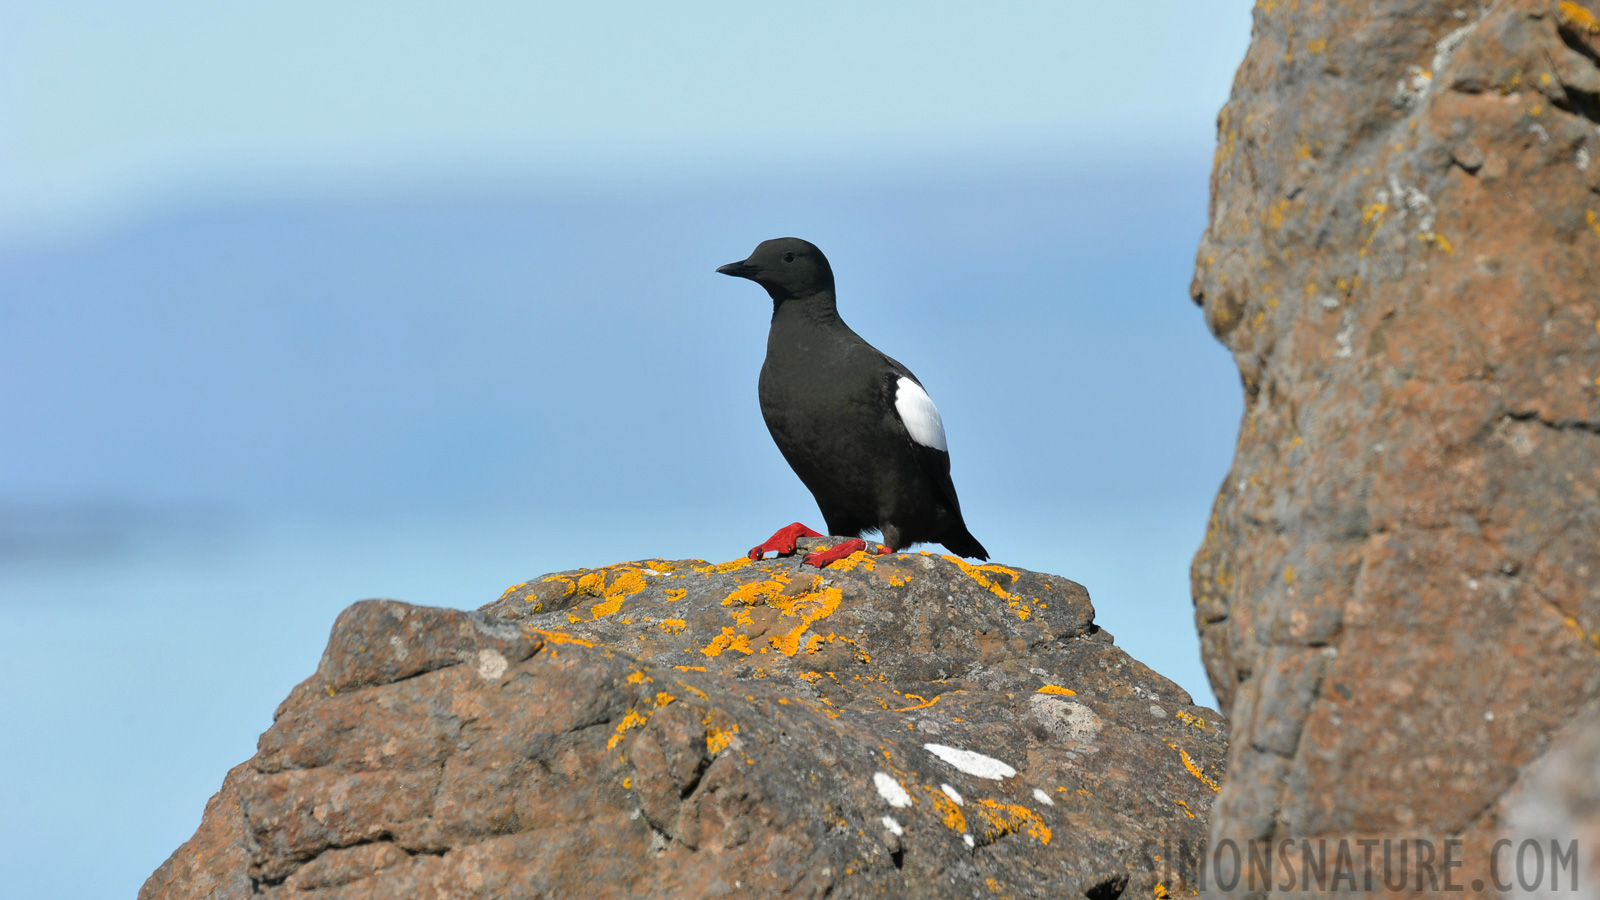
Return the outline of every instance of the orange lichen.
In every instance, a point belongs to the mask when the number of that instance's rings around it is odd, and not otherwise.
[[[596,619],[618,612],[626,598],[645,590],[647,583],[638,570],[630,567],[617,567],[614,575],[609,583],[598,589],[603,602],[590,607],[591,619]],[[584,589],[584,582],[589,576],[579,580],[579,588]],[[592,574],[600,575],[604,579],[604,570]],[[586,589],[585,593],[591,592]]]
[[[627,731],[648,723],[648,715],[641,715],[630,709],[615,729],[615,733],[608,741],[607,748],[612,749],[622,741]]]
[[[752,560],[747,557],[741,557],[719,564],[710,564],[703,566],[692,566],[693,571],[703,575],[724,574],[740,569],[752,564]]]
[[[933,807],[939,815],[946,827],[959,833],[966,833],[967,827],[965,817],[960,807],[940,789],[927,786],[923,786],[930,796]]]
[[[1591,209],[1586,211],[1586,220],[1597,235],[1600,235],[1600,219],[1597,219],[1597,215],[1595,211]],[[1600,323],[1597,323],[1597,328],[1600,328]]]
[[[1220,786],[1214,780],[1207,776],[1204,772],[1183,749],[1169,741],[1164,741],[1170,748],[1177,750],[1186,769],[1197,779],[1214,791],[1220,791]]]
[[[792,657],[799,651],[802,637],[811,624],[832,614],[838,607],[842,599],[842,590],[837,587],[829,587],[820,591],[807,593],[791,598],[775,598],[768,603],[781,611],[785,619],[797,618],[801,620],[784,634],[767,638],[770,645],[779,652]]]
[[[1184,711],[1180,710],[1174,713],[1174,716],[1192,726],[1202,730],[1206,729],[1206,723],[1204,719]]]
[[[687,624],[685,620],[679,619],[665,619],[658,622],[658,627],[664,631],[675,634],[680,633],[685,629]]]
[[[683,671],[692,671],[705,672],[707,669],[703,666],[697,666],[677,665],[672,668]]]
[[[770,603],[772,599],[780,594],[789,583],[787,576],[779,575],[774,579],[752,582],[740,586],[722,600],[722,605],[727,606],[738,604],[745,606],[754,606],[763,603]]]
[[[635,671],[625,678],[628,684],[641,684],[647,682],[654,681],[641,671]]]
[[[1042,845],[1048,845],[1053,835],[1040,816],[1022,806],[1002,803],[987,799],[978,799],[976,811],[984,823],[983,833],[990,843],[1007,834],[1025,832],[1039,840]]]
[[[715,726],[708,726],[706,734],[706,744],[708,752],[714,755],[726,748],[732,741],[739,728],[736,723],[726,729],[722,729]]]
[[[700,651],[708,657],[715,657],[727,650],[732,649],[748,655],[754,652],[750,645],[749,636],[737,632],[733,627],[724,627],[721,634],[714,638],[711,643]]]
[[[668,602],[675,602],[682,599],[687,593],[687,589],[669,589],[664,592],[664,599]]]
[[[1562,0],[1557,4],[1562,23],[1580,32],[1592,35],[1600,35],[1600,19],[1596,18],[1595,14],[1577,3],[1570,0]]]
[[[656,694],[655,701],[657,708],[663,707],[675,701],[675,696],[663,691]]]
[[[904,696],[909,699],[914,699],[923,702],[910,706],[893,709],[896,712],[902,712],[931,707],[939,700],[942,695],[936,695],[932,700],[928,700],[920,695],[912,694],[905,694]]]
[[[541,635],[548,643],[557,644],[574,644],[586,647],[595,647],[592,642],[562,632],[532,628],[525,628],[526,632]]]
[[[1035,693],[1060,695],[1067,696],[1075,696],[1076,692],[1068,688],[1051,684],[1047,684],[1037,689]]]
[[[527,582],[523,582],[511,586],[505,589],[499,599],[502,600],[506,599],[509,595],[523,587],[526,586]]]

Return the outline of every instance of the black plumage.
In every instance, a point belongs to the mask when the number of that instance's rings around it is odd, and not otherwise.
[[[763,241],[747,259],[718,268],[719,273],[750,279],[765,288],[774,303],[767,350],[759,381],[760,406],[769,431],[786,460],[815,498],[831,534],[854,537],[876,527],[888,548],[897,551],[917,542],[941,543],[955,554],[987,560],[987,550],[967,531],[950,474],[950,459],[939,414],[916,377],[903,365],[874,348],[847,326],[837,312],[833,272],[819,248],[795,237]]]

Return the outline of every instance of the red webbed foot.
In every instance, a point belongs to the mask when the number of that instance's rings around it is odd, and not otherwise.
[[[809,554],[804,558],[803,562],[820,568],[825,567],[858,551],[867,550],[868,546],[866,542],[860,539],[851,539],[828,549],[814,552]],[[875,550],[868,551],[875,555],[883,555],[893,552],[886,546],[880,546]]]
[[[751,549],[747,555],[751,560],[760,560],[766,552],[775,552],[780,556],[792,555],[796,550],[796,540],[801,537],[823,537],[821,534],[800,523],[796,522],[777,531],[765,542]]]

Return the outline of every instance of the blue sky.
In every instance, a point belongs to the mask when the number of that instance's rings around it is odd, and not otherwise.
[[[768,10],[733,3],[509,5],[374,4],[5,4],[0,14],[0,624],[16,649],[1,658],[0,728],[0,767],[31,775],[0,786],[0,895],[126,897],[191,831],[226,769],[249,756],[277,701],[313,669],[337,610],[367,595],[473,608],[533,574],[651,556],[730,559],[794,518],[820,524],[814,505],[768,439],[754,397],[770,304],[755,287],[712,273],[766,238],[793,233],[822,245],[838,274],[842,314],[858,332],[915,370],[942,410],[968,524],[999,560],[1080,580],[1121,646],[1209,703],[1191,619],[1186,570],[1232,452],[1240,405],[1236,371],[1185,295],[1205,209],[1214,120],[1249,37],[1249,4],[829,3]],[[101,848],[61,885],[62,849],[88,838]]]

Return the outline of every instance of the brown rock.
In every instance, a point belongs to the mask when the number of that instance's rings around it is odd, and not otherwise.
[[[515,587],[477,614],[365,600],[340,615],[318,671],[285,700],[254,758],[231,773],[197,833],[145,885],[140,898],[353,897],[971,897],[1104,897],[1189,887],[1227,741],[1225,723],[1174,685],[1122,653],[1096,625],[1086,591],[1064,578],[922,554],[870,558],[860,553],[821,573],[792,559],[723,563],[648,561],[550,575]]]
[[[1470,883],[1499,830],[1497,803],[1550,734],[1600,690],[1600,220],[1600,38],[1594,1],[1511,0],[1490,5],[1381,0],[1368,3],[1258,3],[1253,41],[1220,119],[1210,223],[1199,250],[1193,293],[1213,331],[1235,355],[1247,397],[1237,453],[1193,568],[1193,589],[1208,674],[1237,731],[1213,838],[1413,836],[1464,838]]]

